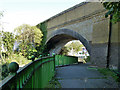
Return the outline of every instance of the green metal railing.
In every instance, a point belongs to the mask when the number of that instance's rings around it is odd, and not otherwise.
[[[18,71],[15,75],[9,75],[12,77],[8,77],[11,79],[7,80],[7,82],[3,82],[2,88],[6,89],[4,90],[9,90],[13,88],[15,89],[24,88],[41,88],[45,87],[45,86],[51,79],[54,75],[55,68],[54,63],[54,57],[48,57],[40,59],[39,59],[32,62],[26,66],[22,69]]]
[[[69,56],[60,55],[56,55],[55,58],[55,66],[58,67],[56,66],[61,66],[70,65],[71,64],[78,63],[78,58],[77,57]]]
[[[13,73],[12,71],[11,75],[10,75],[6,78],[5,78],[0,86],[0,88],[7,90],[14,89],[18,89],[18,90],[22,88],[44,88],[52,78],[53,76],[54,78],[55,72],[55,66],[59,66],[68,65],[75,63],[77,63],[77,59],[78,58],[74,57],[59,55],[54,55],[56,56],[48,57],[44,57],[40,59],[38,59],[32,62],[25,66],[20,70],[18,70],[15,74],[15,72]]]

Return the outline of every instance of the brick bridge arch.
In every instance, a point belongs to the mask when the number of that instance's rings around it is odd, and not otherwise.
[[[61,50],[64,45],[68,42],[72,40],[79,40],[86,48],[90,55],[91,48],[90,43],[90,42],[77,32],[73,30],[67,29],[58,29],[60,30],[55,30],[53,33],[48,36],[49,37],[46,42],[49,48],[50,55],[51,53],[55,53],[58,54]]]

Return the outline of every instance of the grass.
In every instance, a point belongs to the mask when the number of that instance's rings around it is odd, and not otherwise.
[[[97,70],[104,75],[109,77],[110,76],[117,82],[119,82],[119,78],[116,73],[115,73],[109,69],[105,68],[98,68]]]
[[[56,79],[55,77],[53,78],[52,79],[49,83],[45,88],[61,88],[61,86],[58,80],[59,79]]]

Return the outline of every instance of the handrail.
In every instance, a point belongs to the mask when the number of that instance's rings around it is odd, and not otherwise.
[[[43,57],[43,58],[40,58],[26,65],[23,68],[17,71],[17,73],[15,75],[10,75],[7,78],[5,78],[5,80],[2,81],[2,84],[0,85],[0,88],[6,88],[10,86],[5,86],[8,85],[10,83],[15,80],[15,81],[18,81],[18,80],[16,80],[16,78],[18,79],[17,76],[21,76],[22,77],[21,75],[23,75],[24,78],[26,78],[26,81],[24,79],[22,83],[19,81],[19,83],[21,83],[21,86],[20,85],[18,86],[20,88],[20,87],[23,87],[24,85],[22,85],[24,82],[27,82],[27,79],[29,80],[33,75],[35,73],[35,71],[42,66],[43,64],[45,64],[49,62],[53,61],[53,64],[54,64],[54,58],[53,57]],[[23,72],[27,72],[27,70],[28,68],[34,69],[30,71],[28,77],[25,76],[25,77],[24,77]],[[39,65],[37,67],[34,65],[35,64],[39,63]],[[16,88],[17,86],[12,88]],[[50,59],[50,60],[47,60],[47,59]],[[42,87],[45,85],[41,86]],[[50,58],[52,58],[51,60]],[[33,66],[32,68],[31,66]],[[40,62],[42,62],[40,63]],[[46,60],[45,59],[46,59]],[[53,68],[54,69],[54,68]],[[53,71],[54,72],[54,71]],[[20,78],[20,77],[19,77]],[[34,87],[34,86],[33,87]]]
[[[60,55],[56,55],[54,56],[49,56],[40,58],[26,65],[21,69],[20,69],[15,73],[13,74],[15,75],[10,75],[2,81],[1,86],[0,84],[0,88],[4,89],[6,90],[11,89],[15,88],[13,89],[28,88],[44,88],[47,84],[52,78],[53,76],[54,78],[55,72],[55,67],[61,66],[68,65],[75,63],[77,63],[78,60],[77,57],[66,56]]]
[[[55,58],[55,66],[57,67],[69,65],[76,63],[78,63],[78,57],[72,56],[58,55],[56,55]]]
[[[26,67],[30,66],[33,62],[30,62],[30,63],[26,65],[21,69],[16,72],[19,73],[25,69],[26,69]],[[53,56],[45,56],[47,57],[43,57],[35,60],[34,62],[38,61],[44,59],[46,59],[51,57]]]
[[[20,73],[21,71],[24,71],[24,69],[25,69],[30,66],[31,64],[34,63],[35,61],[41,60],[47,57],[43,57],[36,60],[35,60],[34,62],[31,62],[30,63],[24,66],[24,65],[22,69],[20,69],[17,72],[17,74]],[[0,84],[0,87],[6,83],[5,81],[6,81],[6,79],[9,81],[11,79],[13,78],[13,76],[15,76],[15,75],[10,75],[7,77],[2,82],[2,84]],[[9,79],[9,80],[8,79]]]

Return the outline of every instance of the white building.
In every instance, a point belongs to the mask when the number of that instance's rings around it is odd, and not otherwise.
[[[82,51],[79,51],[78,53],[78,57],[83,58],[81,59],[85,58],[86,59],[88,55],[89,57],[89,54],[85,47],[82,47]]]
[[[82,46],[82,51],[80,51],[76,53],[73,49],[73,47],[69,53],[68,51],[68,55],[72,56],[76,56],[83,59],[85,58],[86,59],[88,55],[89,57],[89,54],[84,46],[83,48]]]

